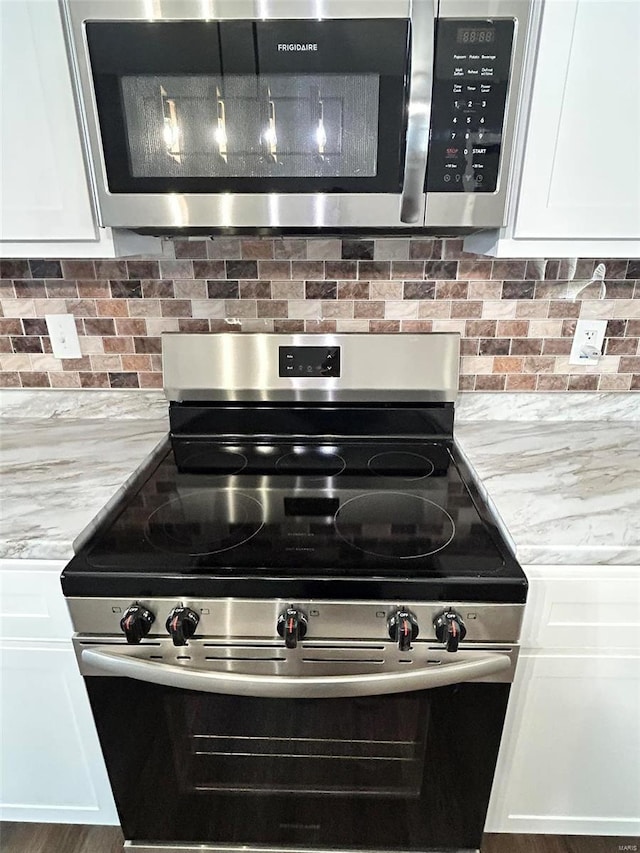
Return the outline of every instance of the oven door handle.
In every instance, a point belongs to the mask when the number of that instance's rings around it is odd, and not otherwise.
[[[437,12],[437,0],[412,0],[411,13],[411,64],[405,158],[404,178],[401,200],[400,220],[406,224],[422,223],[424,215],[423,196],[430,135],[433,78],[434,72],[435,21]]]
[[[413,669],[408,666],[400,671],[342,675],[312,676],[259,675],[200,669],[142,659],[128,652],[107,647],[83,649],[81,656],[83,674],[101,674],[125,677],[182,689],[232,695],[275,698],[331,698],[379,695],[429,689],[468,681],[497,674],[511,666],[510,656],[502,653],[458,653],[434,652],[434,659],[442,662],[424,667]]]

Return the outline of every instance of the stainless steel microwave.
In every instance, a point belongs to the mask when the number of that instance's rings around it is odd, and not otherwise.
[[[77,78],[101,225],[137,228],[270,228],[274,229],[472,227],[501,226],[504,222],[514,132],[526,42],[534,0],[61,0]]]

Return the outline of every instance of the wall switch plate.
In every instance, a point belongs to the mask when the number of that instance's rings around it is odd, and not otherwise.
[[[53,354],[56,358],[65,359],[73,359],[82,357],[74,316],[69,314],[61,314],[59,315],[45,315],[45,319],[52,347]]]
[[[607,324],[608,320],[600,320],[580,319],[577,323],[569,360],[569,364],[580,365],[597,364],[599,359],[603,352]]]

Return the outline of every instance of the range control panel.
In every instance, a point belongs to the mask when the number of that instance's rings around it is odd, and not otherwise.
[[[287,378],[340,377],[340,346],[327,347],[305,346],[280,346],[279,351],[279,377]]]
[[[428,192],[494,192],[497,188],[503,128],[514,32],[514,20],[478,20],[447,19],[439,21],[437,28],[430,143],[427,171],[426,188]]]

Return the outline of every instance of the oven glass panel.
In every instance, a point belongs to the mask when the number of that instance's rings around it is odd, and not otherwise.
[[[479,848],[509,690],[509,684],[466,684],[388,696],[312,700],[296,699],[263,699],[191,692],[122,678],[87,677],[86,682],[125,838],[135,841],[253,845],[351,850],[419,851],[428,848]]]
[[[407,22],[402,20],[350,21],[208,22],[88,22],[87,37],[109,188],[110,192],[315,192],[320,191],[397,192],[401,184],[406,111],[405,90],[408,48]]]

